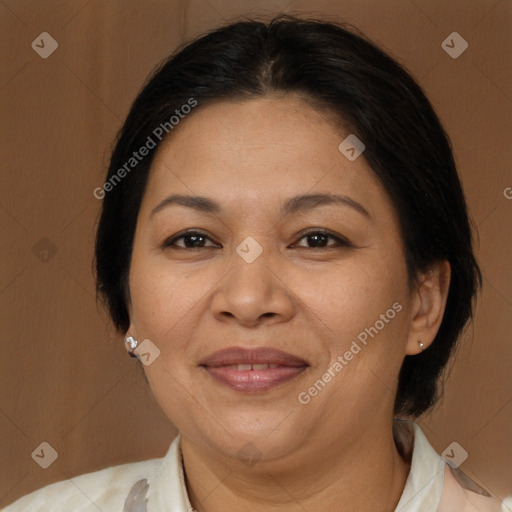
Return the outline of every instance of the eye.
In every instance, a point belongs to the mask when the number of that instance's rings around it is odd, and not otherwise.
[[[307,246],[295,245],[298,247],[309,249],[319,248],[354,247],[348,240],[325,229],[313,228],[307,231],[302,232],[299,241],[305,239],[313,245]],[[207,234],[198,230],[190,230],[176,235],[165,241],[162,248],[197,249],[215,247],[215,245],[207,246],[204,245],[206,241],[211,240]],[[328,244],[329,238],[335,243]],[[176,243],[183,240],[182,246]]]
[[[312,246],[298,246],[304,248],[324,248],[347,247],[353,247],[351,243],[346,239],[340,235],[336,235],[331,232],[324,229],[313,228],[305,232],[302,232],[299,241],[305,239],[313,244]],[[329,244],[327,243],[330,238],[336,242],[333,244]]]
[[[194,230],[190,230],[177,235],[165,241],[163,245],[164,248],[168,248],[170,247],[184,249],[205,248],[209,248],[203,245],[204,241],[209,239],[208,235],[200,231]],[[176,242],[183,239],[185,245],[177,245]]]

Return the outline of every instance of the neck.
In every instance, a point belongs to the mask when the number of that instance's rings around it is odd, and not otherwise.
[[[197,512],[223,512],[227,510],[250,510],[254,512],[295,512],[300,509],[315,512],[341,509],[345,512],[368,510],[375,512],[389,512],[394,511],[403,491],[411,464],[400,456],[393,440],[392,424],[389,429],[385,430],[370,426],[364,433],[358,432],[357,438],[347,437],[338,439],[335,445],[324,449],[314,446],[308,447],[300,457],[284,461],[261,461],[249,467],[239,461],[227,460],[210,450],[206,450],[192,443],[188,438],[182,437],[181,444],[184,461],[187,489],[191,504]]]

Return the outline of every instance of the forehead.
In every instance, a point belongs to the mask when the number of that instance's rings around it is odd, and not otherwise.
[[[253,202],[255,206],[274,197],[283,197],[308,192],[338,192],[354,195],[361,199],[369,194],[373,196],[372,203],[379,200],[389,202],[383,189],[363,157],[350,162],[337,147],[349,134],[335,116],[325,111],[318,111],[300,97],[292,96],[268,97],[235,102],[218,102],[198,108],[181,122],[159,148],[152,165],[145,200],[154,203],[167,194],[176,192],[221,198],[226,201],[244,198],[247,204]]]
[[[272,96],[242,101],[221,101],[198,108],[182,121],[159,148],[157,159],[163,155],[178,157],[177,153],[183,148],[194,148],[195,152],[186,154],[187,160],[220,157],[224,154],[231,160],[237,159],[241,163],[249,153],[262,159],[268,157],[275,161],[282,152],[287,159],[299,158],[304,153],[319,155],[325,151],[326,147],[332,145],[336,148],[342,135],[335,125],[335,116],[326,112],[319,112],[299,97],[291,95],[283,97]]]

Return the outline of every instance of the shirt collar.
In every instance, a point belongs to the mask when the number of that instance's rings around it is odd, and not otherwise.
[[[441,499],[443,487],[445,462],[432,447],[417,424],[404,420],[395,419],[395,429],[399,436],[397,441],[401,444],[400,448],[406,453],[412,454],[410,471],[402,495],[394,512],[414,512],[418,510],[437,510]],[[166,511],[181,512],[192,512],[193,510],[189,500],[186,487],[181,449],[181,439],[179,433],[172,443],[167,453],[148,480],[149,486],[147,508],[147,512],[162,512]]]
[[[438,510],[443,490],[445,463],[441,457],[432,447],[417,424],[405,420],[395,419],[395,427],[400,433],[403,450],[407,453],[412,451],[411,465],[409,474],[403,492],[394,512],[414,512],[420,510]]]
[[[148,500],[147,505],[147,512],[162,512],[166,511],[179,512],[191,512],[194,510],[190,503],[187,492],[183,467],[183,461],[181,449],[181,439],[179,433],[172,443],[160,466],[157,466],[156,471],[148,478],[149,488],[147,496]]]

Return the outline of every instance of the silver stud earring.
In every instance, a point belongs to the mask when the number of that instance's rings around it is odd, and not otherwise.
[[[133,338],[134,337],[128,336],[124,341],[127,346],[128,344],[129,349],[128,352],[131,357],[136,357],[136,354],[135,356],[134,351],[138,344],[138,341]]]
[[[420,340],[418,340],[418,343],[420,350],[424,350],[425,348],[425,347],[424,343]]]

